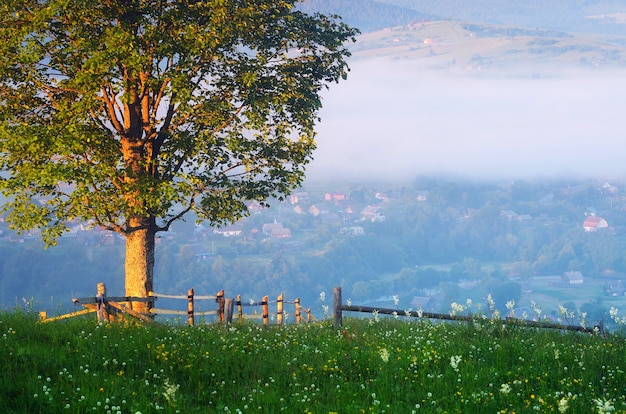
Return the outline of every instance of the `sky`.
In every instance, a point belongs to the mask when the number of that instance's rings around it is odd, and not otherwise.
[[[422,68],[408,61],[374,60],[357,60],[350,63],[351,70],[347,80],[332,85],[323,95],[323,105],[317,130],[317,150],[306,174],[310,179],[342,176],[349,179],[389,179],[441,174],[479,179],[528,179],[552,177],[626,177],[626,70],[544,73],[539,76],[510,76],[506,74],[473,76]]]

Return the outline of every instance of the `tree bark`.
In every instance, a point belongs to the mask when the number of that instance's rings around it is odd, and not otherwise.
[[[125,286],[126,296],[147,297],[153,288],[153,280],[155,249],[155,226],[153,224],[132,232],[126,236],[125,277]],[[148,314],[155,304],[146,302],[134,302],[131,307],[135,311]]]

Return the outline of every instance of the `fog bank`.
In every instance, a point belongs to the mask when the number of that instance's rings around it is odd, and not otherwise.
[[[378,178],[413,177],[419,174],[443,174],[479,178],[534,178],[548,176],[626,176],[625,148],[626,72],[610,71],[565,72],[513,78],[502,74],[494,77],[461,75],[425,69],[400,61],[357,61],[351,64],[351,71],[347,81],[334,85],[325,93],[317,137],[318,147],[307,174],[311,179],[342,176],[346,178]]]

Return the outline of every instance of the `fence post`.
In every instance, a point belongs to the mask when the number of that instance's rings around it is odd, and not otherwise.
[[[277,301],[277,323],[280,327],[283,323],[283,311],[284,295],[282,294],[278,296]]]
[[[307,314],[307,323],[311,323],[311,308],[307,308],[306,310]]]
[[[294,300],[295,308],[295,314],[296,324],[300,324],[301,322],[301,317],[300,300],[301,299],[297,298]]]
[[[268,301],[268,297],[267,295],[262,298],[262,311],[263,325],[265,326],[269,326],[269,316]]]
[[[241,323],[243,317],[243,313],[241,299],[241,295],[238,295],[237,298],[238,317],[238,319]]]
[[[220,290],[216,295],[216,301],[218,305],[218,309],[217,311],[218,317],[218,321],[223,322],[224,320],[224,290]]]
[[[224,324],[227,325],[231,323],[232,323],[233,314],[234,306],[234,299],[229,297],[225,299],[225,313]]]
[[[96,297],[97,313],[96,311],[97,317],[97,322],[109,321],[109,316],[105,305],[106,289],[105,283],[99,282],[97,285],[97,293]]]
[[[188,321],[187,321],[189,326],[194,326],[194,290],[193,288],[188,290],[188,308],[187,313],[188,317]]]
[[[342,300],[341,287],[333,287],[333,309],[334,323],[334,327],[337,328],[342,326]]]

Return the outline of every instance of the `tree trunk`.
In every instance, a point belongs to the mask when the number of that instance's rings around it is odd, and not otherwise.
[[[143,228],[132,232],[126,236],[125,277],[125,286],[126,296],[147,297],[153,288],[153,280],[155,249],[155,225],[149,225]],[[147,313],[153,308],[153,303],[141,302],[133,302],[132,309],[138,312]]]

